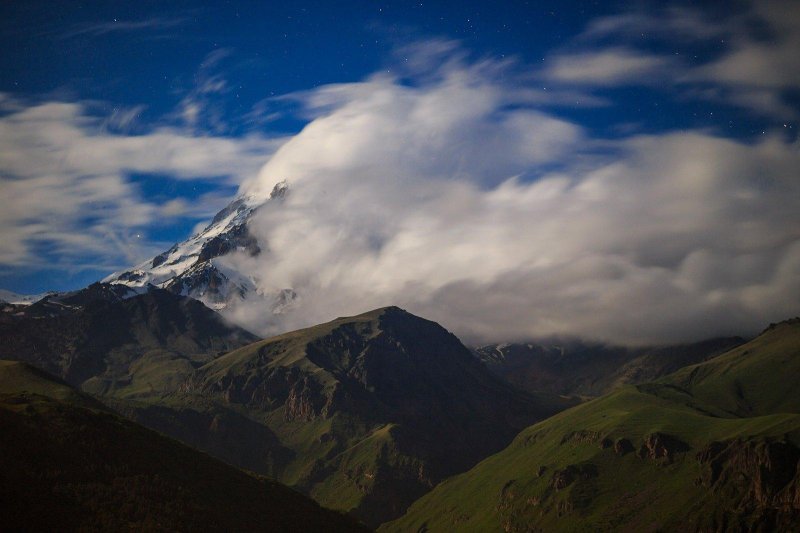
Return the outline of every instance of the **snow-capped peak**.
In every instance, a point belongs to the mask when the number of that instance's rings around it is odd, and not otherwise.
[[[143,288],[151,285],[198,299],[209,305],[218,309],[225,307],[237,299],[255,292],[255,282],[246,276],[222,267],[216,259],[236,251],[246,253],[253,257],[261,254],[261,248],[255,237],[250,234],[247,225],[256,211],[269,205],[280,204],[289,193],[288,181],[284,180],[275,185],[267,200],[260,200],[254,196],[239,196],[217,214],[203,230],[155,257],[138,265],[131,270],[115,273],[105,278],[102,282],[125,285],[132,288]]]

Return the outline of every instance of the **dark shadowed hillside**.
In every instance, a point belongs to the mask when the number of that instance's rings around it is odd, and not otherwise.
[[[221,317],[198,301],[155,288],[144,294],[133,296],[128,288],[104,284],[94,284],[83,290],[63,295],[49,296],[28,307],[10,306],[0,314],[0,358],[25,361],[63,378],[73,385],[102,394],[117,387],[134,385],[147,390],[170,389],[175,385],[168,380],[169,373],[207,361],[218,354],[254,341],[258,338],[243,329],[225,323]]]
[[[133,530],[166,531],[366,531],[346,516],[323,509],[311,500],[280,484],[250,475],[113,414],[91,399],[73,390],[66,384],[23,363],[2,361],[0,367],[0,511],[3,531],[110,531]]]

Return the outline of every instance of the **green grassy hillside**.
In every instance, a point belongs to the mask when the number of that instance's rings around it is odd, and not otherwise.
[[[507,449],[484,460],[469,472],[449,479],[415,503],[403,517],[380,528],[384,531],[748,531],[797,530],[800,520],[800,390],[796,386],[797,366],[800,361],[800,320],[774,326],[753,341],[708,362],[689,367],[652,384],[630,386],[568,410],[524,430]]]
[[[321,508],[313,501],[282,485],[248,474],[113,414],[89,398],[24,363],[0,361],[0,514],[3,531],[110,531],[133,530],[166,531],[366,531],[347,517]]]
[[[396,308],[385,308],[260,341],[227,353],[195,369],[169,375],[182,382],[175,393],[129,394],[129,388],[119,387],[104,397],[112,406],[141,422],[233,463],[273,477],[310,495],[325,506],[349,512],[373,526],[400,515],[409,504],[447,476],[463,471],[508,444],[519,430],[576,402],[550,394],[534,395],[520,393],[490,374],[454,336],[438,325]]]
[[[779,412],[800,413],[800,395],[796,378],[800,376],[800,319],[794,319],[771,327],[755,340],[703,364],[686,367],[659,382],[681,388],[691,395],[694,401],[714,410],[720,416],[736,416],[740,417],[755,416]]]
[[[60,379],[30,365],[14,361],[0,360],[0,390],[5,395],[24,394],[31,394],[66,402],[72,405],[102,410],[103,404],[86,395],[79,392]]]

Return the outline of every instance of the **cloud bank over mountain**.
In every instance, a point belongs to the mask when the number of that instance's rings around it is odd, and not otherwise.
[[[392,303],[439,321],[470,340],[507,340],[554,335],[575,335],[625,343],[675,342],[720,334],[753,333],[766,324],[800,313],[800,146],[797,133],[800,12],[795,1],[733,3],[724,10],[706,6],[637,4],[617,13],[595,11],[569,30],[541,42],[527,29],[515,49],[502,39],[481,48],[479,33],[459,33],[460,41],[407,31],[387,34],[395,44],[381,69],[368,62],[327,75],[273,92],[262,84],[302,74],[303,62],[293,61],[286,77],[254,57],[265,51],[228,45],[195,51],[202,61],[187,81],[173,80],[174,94],[156,110],[132,98],[124,106],[58,92],[34,96],[0,93],[0,186],[2,190],[0,272],[5,287],[20,292],[72,288],[64,273],[76,272],[89,281],[149,260],[224,206],[234,191],[266,199],[275,184],[286,179],[292,190],[280,208],[261,209],[251,225],[263,251],[257,258],[234,256],[219,259],[221,270],[245,272],[267,296],[292,288],[298,299],[276,316],[254,301],[228,310],[231,318],[265,335]],[[120,19],[120,23],[84,21],[59,39],[62,44],[141,32],[162,34],[195,21],[177,14],[168,18]],[[564,18],[536,7],[518,8],[542,29]],[[364,41],[355,40],[354,57],[364,54]],[[315,42],[307,61],[320,55]],[[286,55],[297,51],[283,42]]]
[[[273,155],[256,179],[244,184],[244,193],[264,195],[280,180],[288,180],[291,191],[281,209],[263,209],[251,226],[266,252],[256,258],[236,256],[228,260],[255,278],[265,292],[294,288],[299,298],[282,316],[267,315],[256,305],[232,309],[231,318],[262,332],[285,330],[382,305],[397,304],[434,319],[472,340],[518,339],[554,335],[578,335],[622,343],[674,342],[718,334],[751,332],[799,311],[796,296],[800,291],[800,179],[800,144],[776,132],[754,141],[731,140],[714,131],[689,130],[633,135],[613,140],[592,138],[584,129],[543,109],[541,92],[528,88],[515,65],[488,61],[470,62],[444,42],[417,46],[412,70],[377,75],[361,83],[335,85],[294,96],[316,117]]]

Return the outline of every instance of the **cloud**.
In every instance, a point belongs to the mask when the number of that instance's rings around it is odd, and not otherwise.
[[[674,86],[686,96],[709,98],[749,110],[755,114],[784,120],[796,118],[800,112],[786,96],[786,91],[796,91],[800,86],[800,8],[790,0],[741,2],[722,17],[715,11],[713,16],[700,8],[671,7],[658,9],[643,9],[600,18],[589,23],[585,31],[561,50],[550,57],[542,75],[553,82],[599,88],[660,83]],[[653,49],[672,50],[669,55],[653,53]],[[703,50],[699,58],[694,49]]]
[[[797,112],[783,92],[797,89],[795,10],[773,14],[753,3],[718,21],[695,9],[645,11],[600,19],[536,70],[511,60],[472,59],[452,40],[422,42],[397,50],[400,64],[357,83],[335,84],[264,101],[264,109],[289,102],[301,105],[308,126],[287,141],[256,136],[229,138],[198,133],[214,127],[213,103],[228,89],[217,68],[225,53],[209,57],[181,108],[184,128],[159,127],[133,136],[126,133],[137,119],[133,108],[105,120],[90,117],[84,104],[55,102],[28,105],[0,95],[0,166],[3,203],[0,265],[39,265],[58,254],[73,264],[138,263],[154,246],[135,237],[155,219],[199,216],[223,198],[210,193],[197,202],[177,200],[158,204],[144,198],[126,176],[131,173],[162,173],[184,181],[218,176],[247,195],[266,198],[276,183],[287,179],[292,190],[284,202],[261,209],[252,225],[264,251],[256,258],[234,255],[221,262],[252,277],[266,298],[290,287],[299,298],[279,316],[266,313],[263,300],[230,308],[230,318],[266,335],[393,303],[440,322],[469,341],[500,341],[559,335],[635,344],[688,341],[716,335],[754,333],[766,324],[800,313],[795,295],[800,293],[800,181],[800,143],[770,130],[756,141],[727,138],[714,131],[682,130],[602,139],[556,113],[560,105],[612,106],[602,91],[612,87],[655,82],[672,97],[709,98],[773,115]],[[693,62],[662,55],[672,45],[708,46],[719,41],[716,52]],[[761,72],[760,57],[768,58],[769,72]]]
[[[725,35],[728,31],[727,25],[722,25],[717,13],[715,17],[706,16],[701,12],[689,8],[674,6],[666,6],[654,11],[642,10],[611,15],[597,18],[591,21],[583,32],[577,37],[577,41],[588,41],[593,42],[623,38],[659,37],[693,42],[717,38]]]
[[[110,115],[103,120],[103,126],[113,132],[126,134],[130,133],[137,128],[142,114],[147,108],[143,105],[137,105],[128,107],[122,106],[115,106]]]
[[[796,2],[776,1],[753,2],[749,16],[767,29],[768,36],[755,36],[750,32],[740,32],[732,34],[730,50],[717,59],[699,68],[692,74],[699,78],[733,86],[776,90],[800,87],[800,56],[797,52],[800,47],[800,6]]]
[[[546,78],[555,82],[601,86],[625,84],[652,84],[670,76],[677,66],[672,58],[643,53],[625,48],[610,48],[597,52],[591,51],[553,56],[543,74]]]
[[[218,209],[226,201],[218,193],[204,196],[190,206],[178,200],[160,206],[144,196],[128,176],[138,173],[158,174],[181,180],[209,180],[234,186],[253,176],[281,141],[257,135],[233,138],[194,135],[175,128],[161,127],[139,135],[120,134],[109,131],[109,122],[116,124],[115,130],[129,124],[139,108],[133,108],[123,116],[95,117],[83,103],[49,102],[27,104],[6,96],[0,100],[0,185],[2,193],[0,265],[38,267],[47,266],[53,256],[61,258],[64,267],[105,264],[109,269],[141,260],[165,244],[148,240],[145,231],[162,223],[164,218],[208,216],[212,203]]]
[[[191,131],[213,132],[219,134],[226,132],[229,128],[224,119],[224,107],[220,97],[229,91],[228,83],[220,70],[220,64],[231,56],[232,50],[223,48],[214,50],[206,56],[195,75],[194,85],[180,102],[177,115]]]
[[[261,170],[257,178],[242,185],[246,193],[266,197],[277,182],[287,179],[294,183],[308,181],[313,184],[324,174],[326,187],[336,179],[348,180],[354,166],[360,176],[392,174],[409,181],[464,180],[492,186],[534,164],[557,164],[582,137],[581,127],[544,113],[528,105],[530,95],[517,89],[515,77],[500,66],[486,61],[474,64],[447,59],[440,70],[415,74],[419,86],[409,85],[406,78],[377,75],[359,83],[331,85],[293,96],[303,102],[312,121],[296,136],[278,151]]]
[[[797,314],[800,283],[800,187],[795,170],[800,167],[800,145],[775,135],[752,144],[693,130],[601,141],[592,139],[579,127],[516,99],[521,93],[508,65],[477,66],[460,59],[439,61],[440,69],[411,80],[380,75],[359,83],[323,87],[299,96],[317,117],[273,155],[255,180],[244,182],[242,193],[264,197],[280,179],[290,181],[290,193],[283,204],[262,208],[252,226],[265,251],[257,258],[233,256],[223,265],[248,273],[266,296],[290,287],[300,295],[283,315],[265,314],[263,301],[229,309],[229,317],[263,333],[283,331],[393,303],[440,322],[470,341],[508,340],[555,335],[573,335],[623,343],[677,342],[725,334],[754,333],[765,324]],[[600,143],[606,156],[595,155]]]
[[[188,18],[171,18],[153,17],[153,18],[138,20],[128,20],[114,19],[103,22],[79,25],[61,35],[64,39],[88,35],[96,37],[117,33],[124,33],[146,31],[152,32],[157,31],[173,30],[187,22]]]

